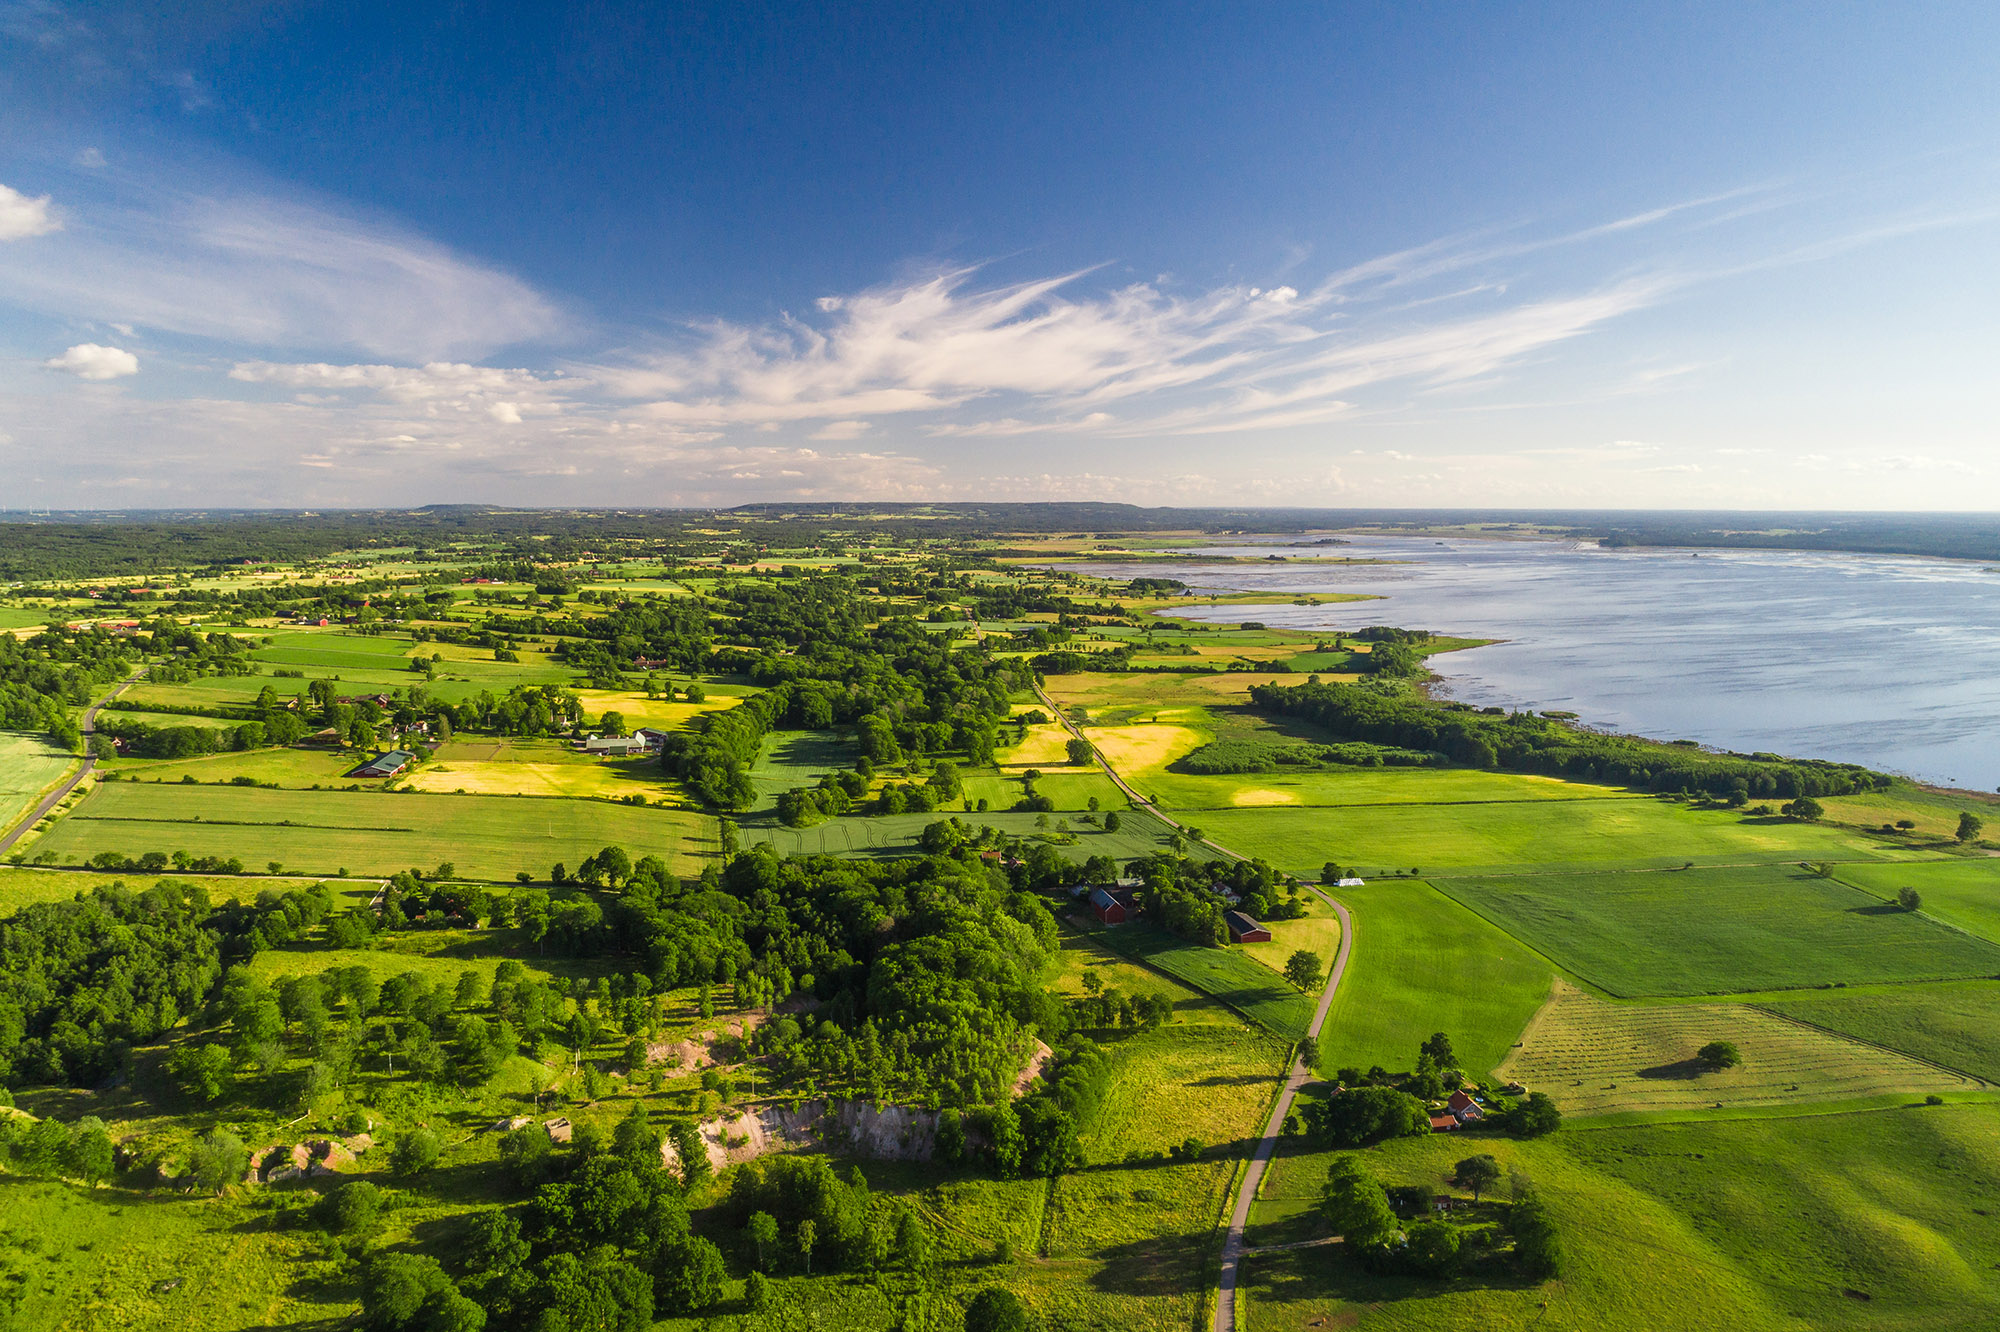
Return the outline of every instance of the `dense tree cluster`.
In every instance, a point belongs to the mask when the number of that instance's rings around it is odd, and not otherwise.
[[[80,743],[80,730],[69,714],[72,709],[83,706],[106,684],[131,670],[133,648],[129,641],[97,630],[74,630],[52,627],[24,642],[13,635],[0,635],[0,729],[47,733],[65,748],[76,749]]]
[[[1249,692],[1254,705],[1264,710],[1307,720],[1341,738],[1443,753],[1465,765],[1619,783],[1660,792],[1705,792],[1722,798],[1739,791],[1748,797],[1835,795],[1886,788],[1888,777],[1854,765],[1756,755],[1713,754],[1695,747],[1599,733],[1524,711],[1508,714],[1436,702],[1406,687],[1376,681],[1358,684],[1256,685]]]

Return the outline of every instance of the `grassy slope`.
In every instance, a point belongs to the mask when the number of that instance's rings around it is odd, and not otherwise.
[[[1804,1118],[1645,1126],[1566,1132],[1532,1142],[1454,1136],[1407,1140],[1363,1153],[1369,1165],[1385,1182],[1436,1182],[1462,1154],[1486,1150],[1533,1179],[1550,1203],[1569,1256],[1565,1280],[1553,1286],[1487,1289],[1370,1277],[1316,1249],[1251,1261],[1248,1270],[1250,1328],[1298,1328],[1311,1317],[1363,1314],[1369,1328],[1472,1326],[1494,1329],[1674,1329],[1700,1327],[1803,1332],[1807,1329],[1942,1329],[1987,1325],[2000,1316],[2000,1233],[1971,1209],[2000,1197],[2000,1109],[1986,1104]],[[1300,1228],[1294,1217],[1317,1193],[1330,1155],[1314,1152],[1280,1161],[1254,1220],[1292,1235]]]
[[[1711,870],[1447,879],[1442,888],[1593,984],[1623,996],[1713,994],[1819,985],[1955,978],[2000,973],[2000,948],[1891,906],[1833,879],[1779,866]]]
[[[1382,1066],[1398,1070],[1413,1065],[1418,1044],[1434,1032],[1446,1031],[1468,1070],[1481,1074],[1498,1064],[1549,992],[1553,971],[1541,958],[1483,919],[1420,882],[1385,881],[1335,891],[1355,916],[1355,937],[1345,978],[1333,1002],[1320,1039],[1322,1068]]]
[[[1760,997],[1760,1002],[1781,1013],[1924,1058],[2000,1083],[2000,984],[1988,980],[1938,984],[1804,992]]]
[[[1898,865],[1841,865],[1836,872],[1839,878],[1888,901],[1903,886],[1915,887],[1921,896],[1923,913],[1989,940],[2000,942],[2000,860],[1983,856]]]

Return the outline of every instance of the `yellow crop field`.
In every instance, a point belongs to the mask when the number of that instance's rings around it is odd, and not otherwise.
[[[1987,1087],[1977,1080],[1742,1003],[1616,1005],[1558,981],[1550,999],[1529,1023],[1521,1042],[1501,1064],[1496,1074],[1549,1094],[1568,1115],[1772,1106],[1906,1093],[1965,1092]],[[1697,1049],[1714,1040],[1732,1041],[1742,1054],[1740,1067],[1707,1072],[1694,1060]]]
[[[1028,767],[1047,768],[1065,766],[1068,761],[1066,745],[1072,736],[1060,723],[1051,722],[1045,724],[1028,726],[1023,743],[996,750],[996,762],[1003,767]]]
[[[1207,742],[1207,733],[1193,726],[1162,722],[1120,726],[1090,727],[1086,733],[1099,752],[1114,769],[1129,780],[1142,780]]]
[[[585,713],[594,721],[607,711],[621,712],[628,729],[645,726],[663,730],[684,730],[693,718],[704,713],[729,708],[741,701],[741,697],[711,695],[699,703],[661,699],[648,699],[641,693],[583,689],[576,692]]]

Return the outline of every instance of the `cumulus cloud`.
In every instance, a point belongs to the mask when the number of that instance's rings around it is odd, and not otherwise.
[[[87,380],[103,381],[138,374],[139,362],[133,353],[117,348],[91,343],[73,345],[59,356],[43,362],[47,368],[63,371]]]
[[[0,183],[0,241],[15,241],[41,236],[60,230],[63,223],[51,213],[51,195],[28,196]]]

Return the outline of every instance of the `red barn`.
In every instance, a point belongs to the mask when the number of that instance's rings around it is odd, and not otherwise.
[[[1235,909],[1224,913],[1224,917],[1232,942],[1240,943],[1253,942],[1269,942],[1272,938],[1270,931],[1244,912]]]
[[[1089,900],[1094,913],[1100,922],[1107,925],[1123,923],[1129,919],[1129,906],[1111,891],[1101,887],[1092,891]]]

